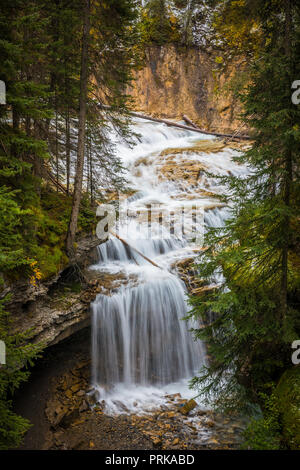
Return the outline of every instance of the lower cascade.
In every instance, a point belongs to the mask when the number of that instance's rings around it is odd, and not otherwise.
[[[92,306],[92,330],[93,384],[104,389],[108,389],[119,383],[126,385],[140,384],[145,385],[151,384],[162,385],[174,382],[184,378],[189,379],[203,363],[203,345],[199,342],[194,341],[189,331],[190,325],[181,319],[187,312],[185,297],[185,290],[182,282],[173,275],[152,281],[131,288],[125,287],[112,296],[99,295],[97,299]]]

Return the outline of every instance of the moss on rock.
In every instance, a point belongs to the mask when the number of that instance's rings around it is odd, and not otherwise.
[[[294,366],[294,367],[285,371],[280,380],[276,388],[275,393],[278,401],[278,405],[282,420],[282,431],[284,440],[289,448],[295,450],[300,450],[300,366]]]

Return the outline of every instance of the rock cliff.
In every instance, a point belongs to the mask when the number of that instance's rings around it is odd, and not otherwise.
[[[156,117],[182,120],[182,115],[186,114],[201,127],[210,130],[222,132],[230,132],[234,130],[241,124],[238,118],[240,106],[233,96],[225,93],[224,86],[232,75],[234,68],[239,67],[239,63],[229,67],[226,72],[217,73],[218,66],[215,60],[216,54],[196,47],[188,48],[180,48],[173,45],[166,45],[162,46],[152,46],[145,51],[145,65],[136,75],[134,85],[127,91],[135,101],[134,109]]]

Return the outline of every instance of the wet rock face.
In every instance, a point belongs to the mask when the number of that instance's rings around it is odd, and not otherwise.
[[[32,342],[42,342],[44,347],[54,345],[86,327],[90,324],[90,303],[97,296],[97,290],[87,275],[85,279],[79,279],[78,273],[82,274],[84,278],[89,266],[97,260],[96,246],[99,245],[99,239],[95,236],[87,236],[78,241],[76,260],[76,265],[66,266],[50,279],[31,285],[29,280],[21,280],[12,284],[5,285],[0,292],[0,300],[10,293],[10,298],[6,305],[7,310],[12,314],[13,324],[13,331],[33,330]]]
[[[62,298],[46,297],[36,300],[27,307],[25,312],[21,312],[14,316],[14,331],[32,329],[33,334],[32,341],[43,343],[44,347],[53,345],[67,338],[78,331],[86,327],[90,324],[90,308],[88,304],[80,299],[80,294],[76,293],[70,293]]]
[[[220,88],[231,78],[233,66],[228,68],[226,72],[215,80],[213,71],[217,68],[214,58],[214,54],[210,54],[196,47],[182,50],[171,45],[153,46],[146,51],[146,66],[137,73],[135,82],[129,92],[135,101],[135,109],[153,116],[181,120],[184,113],[202,128],[224,132],[232,131],[238,127],[237,117],[240,111],[239,107],[234,98],[223,93],[215,93],[216,88]],[[240,64],[234,64],[234,68],[238,68]]]
[[[182,260],[176,261],[172,266],[172,268],[177,274],[184,282],[189,293],[197,296],[201,296],[208,292],[215,288],[206,284],[201,278],[197,269],[196,268],[195,263],[196,261],[194,257],[189,257]],[[197,250],[195,250],[195,254],[197,254]]]

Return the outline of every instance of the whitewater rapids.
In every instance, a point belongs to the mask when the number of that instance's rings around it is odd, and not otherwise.
[[[180,393],[186,399],[196,394],[188,385],[190,379],[207,363],[205,345],[200,341],[195,341],[190,329],[197,324],[183,320],[188,311],[186,287],[171,267],[176,261],[195,256],[196,247],[193,230],[200,231],[200,225],[217,227],[222,226],[229,212],[228,207],[219,207],[208,192],[218,194],[224,192],[216,178],[203,176],[191,187],[182,187],[179,182],[162,179],[160,172],[162,163],[161,152],[166,149],[176,148],[176,163],[180,165],[182,159],[187,158],[184,149],[193,147],[197,141],[215,138],[183,130],[175,129],[162,124],[136,119],[133,127],[140,135],[140,142],[132,149],[118,141],[117,148],[127,170],[127,178],[135,193],[127,198],[126,209],[130,215],[125,222],[121,218],[115,229],[131,245],[126,247],[118,238],[112,237],[98,248],[99,262],[90,268],[99,272],[122,273],[129,277],[133,275],[137,281],[123,285],[112,295],[99,294],[91,306],[92,314],[92,385],[100,401],[105,400],[106,412],[114,413],[151,411],[165,402],[165,394]],[[232,157],[238,152],[228,148],[216,153],[189,152],[188,160],[202,163],[212,173],[220,175],[232,174],[243,175],[246,169],[233,162]],[[170,234],[169,225],[155,223],[151,225],[151,237],[149,237],[149,220],[146,216],[149,206],[154,204],[159,211],[173,213],[173,226],[180,226],[180,207],[185,203],[187,218],[184,235]],[[195,222],[188,210],[195,206],[203,209],[204,219]],[[160,266],[156,268],[129,246],[135,248]],[[143,216],[137,220],[136,213]]]

